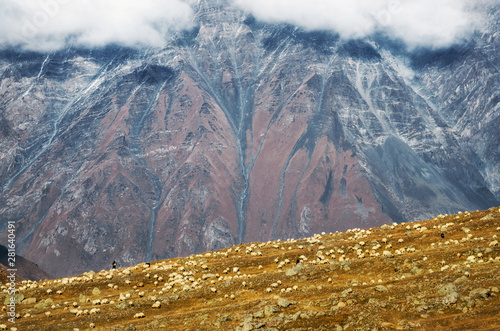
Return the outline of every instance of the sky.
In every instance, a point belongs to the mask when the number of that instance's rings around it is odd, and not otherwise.
[[[46,52],[58,50],[69,44],[87,47],[101,47],[112,43],[133,47],[153,46],[162,47],[172,32],[194,27],[194,12],[187,2],[182,0],[0,0],[0,46],[19,46],[25,49]],[[402,41],[411,49],[421,47],[434,49],[445,48],[465,40],[481,27],[483,18],[476,12],[466,9],[470,0],[228,0],[236,7],[254,15],[260,21],[275,23],[287,23],[296,25],[306,30],[326,30],[338,33],[343,39],[362,38],[377,32],[382,32],[391,37]]]

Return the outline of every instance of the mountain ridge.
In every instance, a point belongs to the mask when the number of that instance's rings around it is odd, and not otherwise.
[[[441,51],[416,50],[411,52],[384,45],[378,36],[361,40],[342,41],[334,33],[309,31],[284,24],[261,23],[239,10],[222,7],[222,2],[194,3],[198,28],[177,35],[162,49],[134,49],[112,46],[96,50],[71,48],[49,54],[3,51],[0,57],[1,78],[0,225],[16,220],[20,253],[58,277],[105,265],[117,259],[123,266],[165,257],[182,256],[243,242],[303,237],[314,233],[428,218],[435,214],[488,208],[500,203],[497,121],[499,117],[497,54],[499,20],[494,21],[488,31],[464,46]],[[68,268],[60,269],[60,260],[67,262]]]

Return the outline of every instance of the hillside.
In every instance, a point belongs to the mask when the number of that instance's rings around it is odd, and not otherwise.
[[[500,207],[487,210],[434,217],[430,220],[416,223],[387,225],[367,230],[352,229],[342,233],[316,235],[305,239],[246,244],[199,255],[153,262],[115,270],[91,271],[79,276],[40,282],[23,282],[16,326],[19,330],[86,330],[94,327],[98,330],[328,330],[500,330],[500,248],[497,240],[500,235]],[[9,325],[4,312],[0,323]],[[5,290],[0,297],[5,301]]]
[[[21,279],[28,280],[37,280],[52,279],[53,277],[40,268],[38,265],[18,255],[16,258],[17,277],[21,277]],[[5,275],[8,263],[8,256],[7,258],[8,249],[4,246],[0,244],[0,281],[5,283],[6,275]]]

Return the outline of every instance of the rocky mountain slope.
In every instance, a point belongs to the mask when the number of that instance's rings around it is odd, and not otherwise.
[[[19,284],[16,327],[22,330],[260,330],[500,330],[500,247],[497,240],[500,235],[500,207],[483,211],[438,216],[424,222],[388,225],[367,229],[351,229],[345,232],[316,235],[304,239],[243,244],[217,251],[112,270],[92,271],[73,277],[37,282],[25,281]],[[3,312],[0,322],[11,328]],[[0,295],[2,301],[6,300],[5,290]]]
[[[16,274],[16,278],[23,280],[41,280],[52,279],[53,277],[44,271],[36,264],[18,255],[15,261]],[[9,269],[8,265],[8,250],[6,246],[0,245],[0,282],[6,283],[7,279],[7,275],[11,274],[6,270]]]
[[[330,32],[309,32],[284,24],[265,24],[218,1],[192,1],[198,28],[175,36],[164,49],[130,49],[113,46],[88,51],[72,47],[50,54],[3,50],[0,54],[0,224],[3,230],[8,220],[17,221],[18,252],[54,275],[61,276],[109,266],[114,259],[122,265],[213,250],[245,242],[304,237],[314,233],[378,226],[386,223],[426,219],[435,214],[488,208],[500,204],[499,119],[499,12],[496,7],[483,9],[493,17],[486,33],[476,36],[470,43],[441,51],[405,50],[400,44],[379,36],[362,40],[342,40]]]

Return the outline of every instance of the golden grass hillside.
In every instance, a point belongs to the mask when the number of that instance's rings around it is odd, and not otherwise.
[[[5,305],[0,320],[0,328],[25,330],[274,330],[500,330],[500,248],[498,242],[500,234],[500,207],[487,210],[435,217],[431,220],[414,223],[388,225],[365,230],[355,229],[342,233],[316,235],[307,239],[244,244],[214,252],[154,262],[121,269],[87,273],[78,276],[41,282],[25,281],[17,285],[19,289],[16,324],[9,323]],[[2,302],[8,298],[3,286]]]

